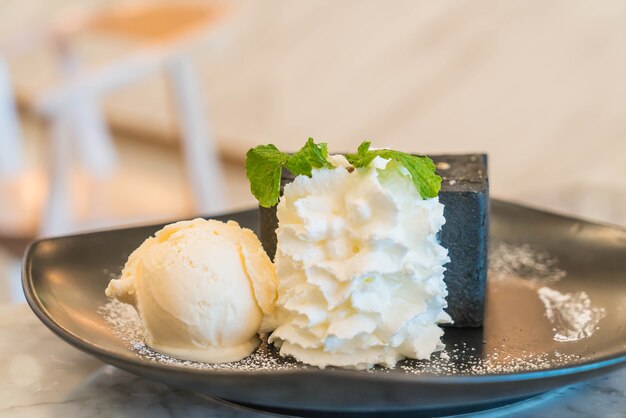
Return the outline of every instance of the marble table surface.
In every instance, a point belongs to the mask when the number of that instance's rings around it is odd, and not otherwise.
[[[162,384],[138,377],[106,364],[70,346],[58,338],[41,323],[25,304],[0,305],[0,417],[151,417],[217,417],[232,418],[276,415],[253,411],[215,399],[201,398],[195,394],[170,388]],[[515,405],[473,415],[477,417],[596,417],[611,418],[626,417],[626,367],[616,372],[584,383],[554,391]]]

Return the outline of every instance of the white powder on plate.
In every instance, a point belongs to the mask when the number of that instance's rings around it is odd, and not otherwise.
[[[553,339],[560,342],[576,341],[591,336],[597,327],[598,323],[606,314],[604,309],[600,307],[592,307],[591,302],[588,296],[584,291],[573,293],[561,293],[548,287],[540,287],[537,292],[546,309],[546,315],[553,325],[553,329],[555,333]]]
[[[548,284],[557,282],[566,276],[566,272],[558,267],[558,259],[547,252],[534,249],[527,244],[519,245],[510,244],[505,242],[500,242],[490,248],[489,257],[489,281],[498,281],[505,280],[512,277],[516,277],[543,284]]]
[[[551,256],[548,252],[535,250],[528,245],[515,245],[501,242],[490,249],[489,270],[489,281],[503,281],[508,279],[521,278],[526,280],[536,288],[537,294],[545,308],[545,315],[551,323],[555,333],[553,339],[559,342],[577,341],[591,336],[596,329],[599,322],[606,314],[602,307],[591,307],[591,301],[586,292],[562,293],[545,285],[555,283],[566,277],[566,272],[558,267],[558,258]]]
[[[583,361],[583,357],[576,355],[562,353],[557,351],[550,353],[536,353],[524,352],[514,355],[507,352],[504,345],[499,348],[494,348],[488,355],[479,355],[474,348],[461,343],[448,347],[446,356],[434,357],[430,361],[408,360],[399,363],[398,367],[407,373],[414,374],[459,375],[484,375],[517,373],[549,369],[561,366],[566,366]]]
[[[405,360],[398,363],[397,368],[407,374],[424,375],[475,375],[513,373],[545,369],[566,365],[584,360],[581,356],[562,354],[558,352],[537,354],[529,353],[514,356],[506,353],[506,347],[492,349],[491,354],[483,355],[478,353],[476,348],[462,343],[448,346],[446,351],[434,354],[430,360]],[[180,360],[151,350],[143,341],[143,331],[140,319],[133,308],[116,300],[111,300],[97,310],[108,325],[115,336],[127,342],[129,348],[140,357],[156,363],[195,369],[229,371],[261,371],[312,368],[289,358],[282,358],[274,346],[268,345],[266,336],[262,338],[262,342],[255,352],[248,357],[236,362],[216,364]],[[375,367],[368,373],[389,373],[390,369]]]
[[[112,299],[99,308],[98,312],[109,326],[115,336],[127,342],[130,348],[140,357],[158,363],[196,369],[253,371],[290,369],[304,367],[289,359],[283,359],[276,351],[273,346],[268,345],[266,336],[262,336],[262,342],[255,352],[249,356],[237,362],[213,364],[178,359],[156,352],[145,345],[143,329],[140,318],[133,307]]]

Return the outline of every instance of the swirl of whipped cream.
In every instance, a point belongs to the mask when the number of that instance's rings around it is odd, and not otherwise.
[[[450,261],[447,250],[438,243],[437,235],[445,221],[442,205],[437,198],[422,199],[404,168],[394,162],[378,157],[367,167],[348,171],[349,164],[343,156],[332,156],[328,159],[338,168],[313,170],[312,177],[300,176],[286,186],[277,209],[279,224],[277,231],[278,245],[275,261],[279,283],[277,305],[273,321],[276,328],[270,338],[280,349],[281,354],[318,367],[334,366],[364,369],[379,365],[392,367],[403,358],[428,359],[433,352],[443,349],[441,338],[443,331],[437,324],[452,321],[445,311],[447,291],[443,278],[446,263]]]

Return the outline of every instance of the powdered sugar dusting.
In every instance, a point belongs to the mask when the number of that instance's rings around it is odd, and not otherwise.
[[[543,284],[549,284],[557,282],[566,276],[566,272],[558,267],[558,259],[547,252],[533,249],[528,244],[518,245],[511,244],[504,242],[500,242],[490,248],[489,261],[489,280],[494,281],[506,280],[507,278],[516,277]]]
[[[545,285],[556,283],[566,276],[566,272],[558,267],[558,258],[551,256],[548,252],[535,250],[528,245],[515,245],[501,242],[491,248],[489,264],[489,281],[501,281],[514,278],[521,278],[527,281],[537,293],[545,308],[545,315],[552,325],[554,333],[553,339],[558,342],[564,342],[577,341],[591,336],[597,328],[598,323],[606,314],[605,309],[601,307],[592,307],[590,299],[586,292],[562,293]]]
[[[591,336],[596,329],[599,322],[606,314],[604,309],[600,307],[592,307],[591,302],[588,296],[584,291],[573,293],[561,293],[548,287],[542,287],[538,290],[538,294],[546,309],[546,315],[553,325],[553,329],[555,333],[553,339],[560,342],[576,341]]]
[[[436,354],[429,361],[407,360],[399,363],[399,368],[407,373],[414,374],[459,375],[482,375],[507,374],[543,370],[562,366],[566,366],[583,361],[583,357],[571,354],[566,354],[556,351],[549,353],[544,352],[540,353],[523,352],[515,355],[508,353],[505,346],[493,349],[489,355],[482,355],[476,352],[476,348],[460,343],[447,348],[447,352],[442,352],[438,358]]]
[[[520,355],[507,354],[505,347],[491,349],[489,354],[481,354],[477,348],[464,343],[448,345],[445,351],[434,354],[429,361],[408,359],[398,363],[397,368],[407,374],[422,375],[482,375],[524,372],[551,368],[582,361],[584,358],[574,355],[566,355],[558,352],[537,354],[524,352]],[[140,319],[132,307],[115,300],[111,300],[97,310],[116,336],[127,342],[129,347],[138,356],[156,363],[201,370],[214,371],[271,371],[313,368],[289,358],[282,358],[275,347],[267,342],[267,338],[263,336],[261,344],[253,354],[239,361],[230,363],[214,364],[180,360],[151,350],[143,341],[143,331]],[[389,373],[391,369],[376,367],[366,372],[373,373]]]
[[[132,344],[140,341],[143,345],[144,335],[143,328],[139,317],[134,308],[130,305],[122,303],[115,299],[110,299],[107,303],[99,308],[98,312],[110,327],[114,335]]]
[[[145,345],[143,329],[140,318],[133,307],[113,299],[98,309],[99,313],[110,327],[114,335],[127,342],[129,346],[138,356],[156,363],[195,369],[211,370],[256,371],[281,370],[308,367],[301,365],[294,361],[280,357],[275,348],[267,343],[267,336],[262,336],[260,345],[254,353],[238,362],[222,363],[217,364],[197,362],[177,359],[167,355],[156,352]]]

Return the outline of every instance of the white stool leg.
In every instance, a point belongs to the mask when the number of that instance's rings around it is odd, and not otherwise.
[[[117,158],[111,135],[95,97],[87,97],[78,92],[74,92],[70,98],[71,102],[65,106],[64,112],[71,120],[72,138],[78,151],[82,162],[86,169],[96,176],[102,178],[108,176],[114,168],[117,162]],[[80,71],[80,62],[69,44],[60,41],[56,46],[59,69],[64,80],[72,80]]]
[[[223,176],[213,137],[206,122],[207,116],[205,112],[200,91],[200,86],[191,61],[188,56],[181,56],[168,63],[167,71],[171,85],[183,140],[182,144],[186,168],[196,200],[196,208],[201,213],[215,213],[224,209],[223,192]]]
[[[81,98],[74,103],[71,107],[73,134],[73,139],[80,153],[81,159],[86,169],[97,177],[102,178],[108,177],[114,169],[117,163],[117,156],[111,136],[106,123],[95,99],[91,98]]]
[[[23,168],[23,154],[18,114],[15,107],[13,91],[11,85],[7,66],[4,60],[0,56],[0,158],[0,176],[5,177],[11,177],[17,175]]]
[[[57,115],[49,124],[50,140],[50,159],[48,167],[48,173],[49,185],[48,196],[40,229],[41,235],[56,235],[66,233],[72,229],[72,207],[70,199],[70,181],[72,157],[71,152],[71,139],[69,135],[68,122],[64,115]]]
[[[77,149],[84,167],[97,177],[104,177],[110,174],[116,163],[116,156],[111,137],[95,98],[85,97],[79,92],[75,91],[62,106],[47,116],[51,119],[49,127],[50,136],[49,191],[40,231],[44,235],[55,235],[68,232],[73,228],[73,216],[70,190],[71,178],[72,148]],[[77,58],[66,43],[59,43],[57,47],[60,70],[64,80],[70,80],[79,72],[79,64]]]

